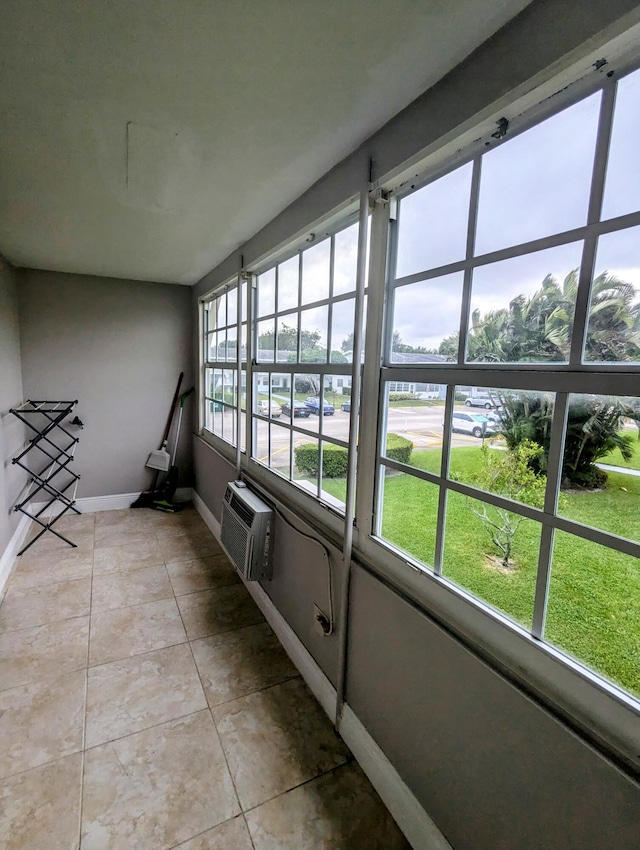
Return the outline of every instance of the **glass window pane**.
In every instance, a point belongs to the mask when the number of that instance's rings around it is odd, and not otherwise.
[[[562,488],[558,509],[559,514],[593,527],[640,542],[640,447],[638,425],[640,418],[640,398],[571,394],[569,398],[562,478]]]
[[[236,441],[237,421],[237,415],[235,409],[227,405],[223,405],[222,410],[223,425],[222,426],[222,434],[223,438],[235,446]]]
[[[241,426],[240,440],[241,450],[246,453],[246,415],[243,411],[241,414],[241,421],[240,428]]]
[[[213,359],[216,361],[226,361],[226,354],[227,340],[226,342],[227,329],[217,331],[215,334],[216,342],[215,355]]]
[[[327,363],[327,340],[328,306],[301,311],[300,317],[300,362],[309,363]]]
[[[305,304],[329,298],[330,268],[331,240],[327,239],[305,250],[302,255],[302,288],[301,303]]]
[[[227,294],[227,324],[232,325],[237,324],[237,286],[229,290]]]
[[[598,241],[594,277],[591,289],[589,316],[584,358],[588,362],[621,362],[640,361],[640,226],[601,236]]]
[[[213,396],[214,381],[214,377],[213,370],[208,368],[205,369],[204,392],[205,396],[212,398]]]
[[[209,332],[213,329],[213,324],[211,314],[211,301],[203,303],[203,330],[206,337]]]
[[[468,163],[402,199],[399,204],[398,231],[398,241],[396,277],[401,277],[461,260],[465,258],[468,222],[472,164]]]
[[[247,324],[245,323],[241,325],[241,361],[246,362],[247,358]]]
[[[257,323],[257,359],[261,362],[274,362],[275,356],[275,324],[273,319]]]
[[[348,460],[348,452],[347,448],[324,441],[322,445],[321,496],[326,502],[343,513],[345,507]]]
[[[387,409],[387,424],[386,443],[382,450],[382,456],[440,476],[441,466],[444,407],[446,396],[446,385],[425,383],[409,385],[406,389],[396,382],[387,382],[385,390],[385,401]]]
[[[222,408],[219,402],[212,400],[206,400],[205,405],[205,427],[211,432],[220,436],[222,435]]]
[[[320,420],[322,434],[327,435],[341,437],[345,434],[344,439],[348,440],[348,433],[344,431],[344,421],[341,417],[336,418],[335,413],[337,404],[342,402],[342,396],[333,389],[337,376],[325,375],[322,380],[322,391],[319,398],[314,398],[314,407],[311,413],[318,416]]]
[[[473,274],[470,323],[467,344],[466,362],[568,362],[582,245],[579,241],[476,268]]]
[[[637,696],[640,696],[640,597],[640,563],[637,559],[564,532],[557,531],[555,535],[545,629],[545,639],[567,652],[593,669]]]
[[[223,372],[223,387],[222,400],[227,404],[236,405],[237,403],[236,393],[237,389],[236,382],[236,370],[226,369]]]
[[[247,375],[245,370],[243,369],[241,373],[240,403],[241,410],[246,411],[247,407]]]
[[[254,413],[263,413],[260,407],[264,408],[264,416],[268,411],[270,378],[270,374],[265,372],[258,372],[253,375],[254,381],[253,403]]]
[[[261,421],[257,419],[253,419],[253,443],[252,456],[261,463],[268,465],[269,457],[269,426],[268,422]]]
[[[544,504],[549,441],[554,408],[554,394],[531,391],[473,388],[473,394],[461,401],[465,394],[462,387],[456,387],[456,400],[452,416],[452,426],[449,477],[491,493],[541,509]]]
[[[499,147],[483,155],[481,176],[475,254],[479,255],[585,225],[587,216],[601,95],[600,91],[511,139],[507,138]]]
[[[270,449],[269,466],[273,471],[287,479],[290,479],[291,445],[291,432],[288,428],[282,427],[276,424],[272,424],[270,436]]]
[[[226,332],[227,336],[226,343],[226,361],[237,361],[237,326],[227,328]]]
[[[223,398],[223,370],[219,369],[215,369],[211,370],[211,376],[210,393],[213,398],[221,401]]]
[[[392,362],[405,363],[457,362],[463,279],[463,273],[457,273],[396,288],[394,295]]]
[[[246,321],[247,319],[248,288],[246,281],[242,283],[241,290],[241,321]]]
[[[640,71],[636,71],[618,82],[611,140],[610,144],[605,187],[602,218],[606,219],[632,212],[640,209],[640,159],[638,155],[638,139],[640,135]]]
[[[320,375],[295,374],[293,378],[293,414],[292,422],[296,427],[315,432],[319,432],[319,417],[315,411],[319,410],[318,396],[320,391]],[[290,411],[284,414],[289,416]]]
[[[331,341],[331,363],[337,363],[348,362],[349,358],[344,355],[353,351],[355,310],[355,298],[344,301],[334,302],[332,314]]]
[[[277,362],[296,362],[298,358],[298,313],[292,313],[278,318],[277,327]]]
[[[226,293],[217,297],[216,302],[216,327],[225,327],[227,324],[227,296]]]
[[[313,495],[317,497],[318,489],[319,461],[319,440],[294,433],[293,437],[294,447],[294,459],[293,480]]]
[[[358,233],[358,225],[357,223],[334,235],[334,269],[333,294],[338,295],[349,292],[354,290],[356,285]]]
[[[216,334],[215,332],[207,334],[205,341],[205,349],[204,356],[207,361],[213,361],[215,358],[215,352],[217,343]]]
[[[274,268],[258,276],[257,291],[258,295],[257,300],[257,318],[275,313],[275,268]]]
[[[278,266],[278,285],[277,289],[278,295],[278,311],[281,312],[298,306],[299,256],[296,255]]]
[[[291,375],[284,373],[271,373],[270,379],[271,389],[271,418],[280,418],[282,411],[282,405],[287,402],[290,398]]]
[[[450,491],[447,501],[443,571],[444,575],[482,600],[524,626],[531,628],[541,529],[540,524],[509,511],[496,508],[481,501]]]
[[[439,490],[438,486],[414,477],[383,466],[383,480],[381,498],[381,514],[379,534],[383,539],[407,553],[425,565],[432,567],[434,560]]]

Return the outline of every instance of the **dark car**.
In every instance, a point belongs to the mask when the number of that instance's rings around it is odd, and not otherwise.
[[[300,417],[304,418],[308,418],[312,411],[305,405],[300,403],[296,403],[292,406],[288,403],[284,403],[282,406],[282,414],[291,418],[292,412],[294,418]]]
[[[319,416],[320,410],[320,399],[317,397],[308,397],[305,401],[306,407],[313,413]],[[326,402],[323,404],[323,411],[325,416],[333,415],[335,411],[334,406]]]

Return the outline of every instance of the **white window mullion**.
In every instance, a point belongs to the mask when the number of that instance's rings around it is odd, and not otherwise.
[[[606,175],[609,145],[613,119],[616,85],[612,82],[603,89],[595,153],[587,221],[588,226],[596,224],[600,220]],[[588,327],[591,283],[594,275],[597,244],[597,232],[591,228],[585,238],[580,269],[569,361],[572,365],[582,364]]]
[[[387,274],[387,250],[389,238],[389,205],[374,204],[372,215],[366,325],[367,329],[362,384],[362,397],[367,400],[368,410],[379,410],[379,387],[383,340],[383,323],[385,300],[385,285]],[[375,488],[378,422],[371,416],[363,416],[360,421],[358,460],[358,493],[356,511],[356,523],[360,534],[369,535],[374,532]]]
[[[482,159],[479,155],[474,159],[471,186],[465,263],[462,298],[462,304],[458,348],[458,363],[462,364],[465,360],[467,339],[469,325],[473,268],[471,264],[474,256],[479,197]]]

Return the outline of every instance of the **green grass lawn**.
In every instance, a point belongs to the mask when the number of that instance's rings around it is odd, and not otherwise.
[[[556,533],[545,635],[546,639],[635,694],[640,694],[640,561],[563,532]],[[541,525],[526,519],[519,528],[514,549],[516,568],[508,572],[497,568],[486,556],[495,553],[483,524],[469,509],[465,496],[449,493],[442,574],[526,627],[531,625]],[[384,478],[382,537],[426,564],[433,564],[438,494],[438,487],[409,475],[393,473]],[[564,494],[562,513],[582,523],[640,540],[640,522],[637,517],[640,478],[610,472],[606,491]],[[451,469],[460,480],[468,480],[475,465],[481,462],[477,447],[452,449]],[[413,466],[435,472],[439,469],[439,452],[414,450],[411,461]],[[323,480],[325,490],[344,502],[346,485],[343,479]]]
[[[620,434],[630,434],[634,437],[634,441],[633,445],[634,453],[633,457],[628,461],[624,460],[619,450],[617,448],[599,460],[600,463],[626,467],[634,469],[640,469],[640,440],[637,439],[638,435],[637,429],[628,429],[630,430],[621,431]]]

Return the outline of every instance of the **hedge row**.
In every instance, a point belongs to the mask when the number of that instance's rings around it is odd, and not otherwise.
[[[333,444],[327,444],[323,446],[322,465],[322,471],[323,477],[333,478],[346,477],[348,462],[348,456],[347,449]],[[313,443],[294,447],[295,463],[300,472],[312,476],[317,476],[319,447]],[[386,457],[408,465],[413,447],[412,441],[390,432],[387,436],[387,444]]]

